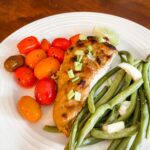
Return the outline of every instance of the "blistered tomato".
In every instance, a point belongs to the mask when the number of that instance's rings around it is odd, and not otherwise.
[[[60,63],[62,63],[64,59],[64,56],[65,52],[59,48],[54,47],[50,47],[48,51],[48,56],[54,57],[54,58],[58,59]]]
[[[53,100],[54,101],[56,97],[56,84],[54,80],[50,78],[44,78],[46,79],[42,79],[37,82],[35,89],[35,96],[38,103],[43,105],[47,105],[52,104]]]
[[[48,58],[43,59],[35,66],[34,71],[35,76],[39,79],[42,79],[46,77],[50,77],[51,75],[56,73],[59,69],[60,68],[60,64],[58,60],[57,59],[52,57],[48,57]]]
[[[42,115],[40,106],[36,101],[36,100],[29,96],[24,96],[20,98],[17,105],[19,113],[20,113],[23,118],[31,122],[35,122],[39,120],[41,117],[41,113]]]
[[[27,54],[25,61],[26,65],[27,65],[31,68],[34,68],[37,63],[43,59],[47,57],[47,56],[44,50],[40,49],[36,49],[38,50],[34,50]]]
[[[61,49],[65,51],[69,48],[70,45],[70,41],[68,39],[64,38],[57,38],[53,40],[52,45],[54,47],[60,48]]]
[[[46,53],[48,51],[51,45],[50,43],[47,39],[43,39],[41,42],[41,47]]]
[[[18,68],[15,72],[16,78],[19,84],[24,87],[28,88],[33,86],[35,83],[36,79],[32,70],[33,69],[31,69],[27,67],[22,67]]]
[[[30,37],[27,37],[20,41],[17,45],[18,48],[20,53],[22,54],[26,54],[35,49],[39,48],[40,46],[40,44],[37,38],[33,36],[28,36]]]

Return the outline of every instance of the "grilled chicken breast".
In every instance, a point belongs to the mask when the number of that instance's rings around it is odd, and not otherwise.
[[[74,121],[76,117],[83,107],[90,91],[90,90],[95,83],[106,71],[115,55],[116,55],[117,51],[115,47],[106,42],[104,43],[99,43],[96,37],[90,36],[85,40],[80,40],[75,43],[77,44],[72,45],[66,52],[64,60],[57,75],[58,77],[58,91],[54,106],[53,113],[53,117],[57,127],[62,132],[67,136],[69,136],[70,131],[72,124]],[[75,71],[75,69],[74,62],[77,61],[77,57],[76,52],[80,50],[85,53],[84,54],[82,60],[82,64],[83,66],[81,71]],[[77,91],[81,94],[81,99],[76,101],[74,96],[70,101],[67,96],[70,90]],[[71,68],[74,72],[74,76],[79,77],[74,83],[70,77],[69,79],[68,72]],[[89,47],[92,54],[93,55],[89,57]]]

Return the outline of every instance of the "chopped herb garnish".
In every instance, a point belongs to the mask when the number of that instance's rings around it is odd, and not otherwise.
[[[77,75],[73,80],[72,78],[72,82],[75,82],[79,80],[79,77]]]
[[[74,62],[75,70],[76,71],[81,71],[82,69],[83,64],[79,62]]]
[[[75,53],[75,55],[79,55],[83,56],[84,55],[84,51],[82,50],[76,50]]]
[[[75,95],[75,94],[74,90],[70,90],[67,95],[68,100],[71,100]]]
[[[89,52],[92,52],[93,51],[93,47],[90,45],[89,44],[87,48]]]
[[[95,60],[95,58],[90,51],[87,55],[88,58],[93,61]]]
[[[81,62],[83,57],[82,55],[78,55],[77,58],[77,62]]]
[[[87,36],[84,34],[80,34],[79,37],[80,40],[87,40]]]
[[[72,69],[71,68],[68,72],[68,75],[70,79],[74,78],[75,77],[74,73]]]
[[[80,101],[81,99],[81,93],[77,91],[75,91],[75,100]]]

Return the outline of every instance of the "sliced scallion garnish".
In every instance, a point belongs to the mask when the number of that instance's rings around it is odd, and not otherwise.
[[[77,75],[73,80],[72,78],[72,82],[75,82],[79,80],[79,77]]]
[[[87,36],[84,34],[80,34],[79,37],[80,40],[87,40]]]
[[[88,58],[93,61],[95,60],[95,58],[90,51],[87,55]]]
[[[83,64],[80,62],[74,62],[75,70],[76,71],[81,71],[82,69]]]
[[[68,100],[71,100],[75,95],[75,94],[74,90],[70,90],[67,95]]]
[[[77,58],[77,62],[81,62],[83,57],[82,55],[78,55]]]
[[[74,73],[72,69],[71,68],[68,72],[68,75],[70,79],[74,78],[75,77]]]
[[[75,55],[79,55],[83,56],[84,55],[84,51],[82,50],[76,50],[75,53]]]
[[[93,47],[90,45],[89,44],[87,48],[89,52],[92,52],[93,51]]]
[[[81,99],[81,93],[77,91],[75,91],[75,100],[80,101]]]

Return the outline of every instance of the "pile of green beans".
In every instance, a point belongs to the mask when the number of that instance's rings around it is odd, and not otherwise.
[[[107,73],[95,84],[91,90],[87,99],[87,102],[84,107],[79,114],[73,124],[67,145],[66,144],[65,150],[74,150],[79,147],[91,145],[100,142],[104,140],[111,140],[111,144],[109,146],[107,150],[128,150],[126,149],[135,150],[139,150],[141,147],[144,140],[150,136],[150,56],[147,57],[145,61],[135,59],[132,54],[127,51],[119,51],[118,53],[120,57],[120,61],[128,63],[138,68],[142,75],[142,78],[135,81],[133,81],[131,76],[126,73],[125,71],[118,67],[114,68]],[[109,133],[107,131],[103,131],[102,126],[108,124],[119,122],[119,121],[123,121],[125,125],[125,128],[117,132]],[[121,116],[118,111],[123,101],[130,101],[130,104],[125,114]],[[58,132],[58,129],[56,127],[46,126],[43,129],[49,132]],[[107,81],[113,78],[113,82],[107,85]],[[133,143],[130,143],[133,136],[134,138]],[[99,89],[101,89],[99,93]]]

